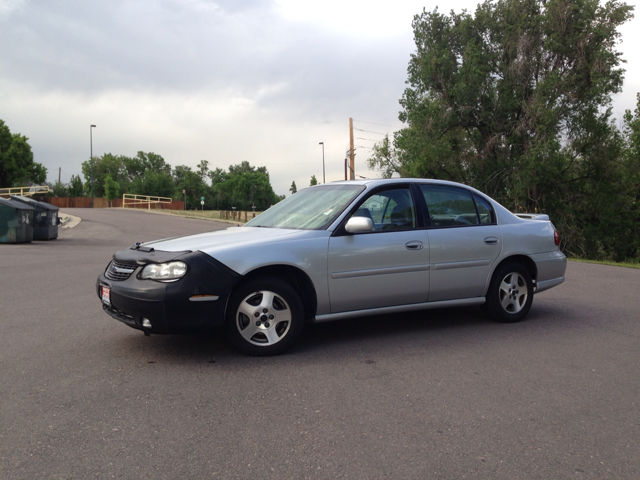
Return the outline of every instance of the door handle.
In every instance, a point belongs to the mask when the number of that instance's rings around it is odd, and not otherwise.
[[[419,250],[423,248],[423,243],[419,241],[410,241],[405,244],[405,247],[410,250]]]
[[[499,243],[499,239],[496,237],[490,236],[492,237],[488,237],[484,238],[484,243],[488,245],[496,245]]]

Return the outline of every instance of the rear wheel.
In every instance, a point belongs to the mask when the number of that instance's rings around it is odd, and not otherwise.
[[[232,293],[229,302],[225,327],[228,340],[243,353],[254,356],[266,356],[279,354],[289,348],[301,334],[304,324],[304,309],[299,295],[294,288],[287,283],[275,277],[262,277],[243,284]]]
[[[486,299],[486,310],[492,318],[500,322],[508,323],[520,321],[524,318],[530,309],[533,298],[533,284],[531,276],[526,268],[520,264],[516,263],[511,263],[501,267],[494,273]]]

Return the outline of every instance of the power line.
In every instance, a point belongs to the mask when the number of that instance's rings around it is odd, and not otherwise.
[[[356,121],[360,123],[372,124],[373,125],[383,126],[400,129],[401,128],[406,128],[402,126],[392,125],[382,124],[370,122],[362,121],[353,119]]]
[[[315,164],[317,163],[313,161],[307,162],[289,161],[291,162],[268,162],[268,164],[263,166],[267,167],[270,165],[293,165],[291,164],[300,165],[310,165]]]
[[[379,132],[371,131],[355,128],[353,129],[356,130],[368,133],[372,133],[380,135],[388,135],[388,131],[387,133],[383,133]]]

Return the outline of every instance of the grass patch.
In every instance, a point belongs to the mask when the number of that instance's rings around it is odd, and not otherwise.
[[[622,267],[629,268],[640,269],[640,263],[618,262],[606,261],[588,260],[584,259],[572,258],[567,257],[568,260],[578,262],[584,263],[599,264],[605,265]]]

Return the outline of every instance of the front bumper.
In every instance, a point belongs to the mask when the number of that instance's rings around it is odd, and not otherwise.
[[[140,251],[139,258],[135,251],[128,250],[114,254],[114,260],[138,265],[136,269],[126,280],[118,281],[107,278],[104,272],[99,275],[96,284],[96,293],[101,299],[101,286],[110,287],[110,305],[103,304],[104,311],[112,317],[134,328],[151,333],[180,333],[215,328],[223,325],[226,303],[232,289],[240,279],[239,275],[208,255],[201,252],[177,253],[174,259],[185,262],[188,266],[186,275],[177,281],[165,283],[151,280],[140,280],[137,275],[148,261],[148,254]],[[145,319],[150,323],[151,327],[142,325]]]

